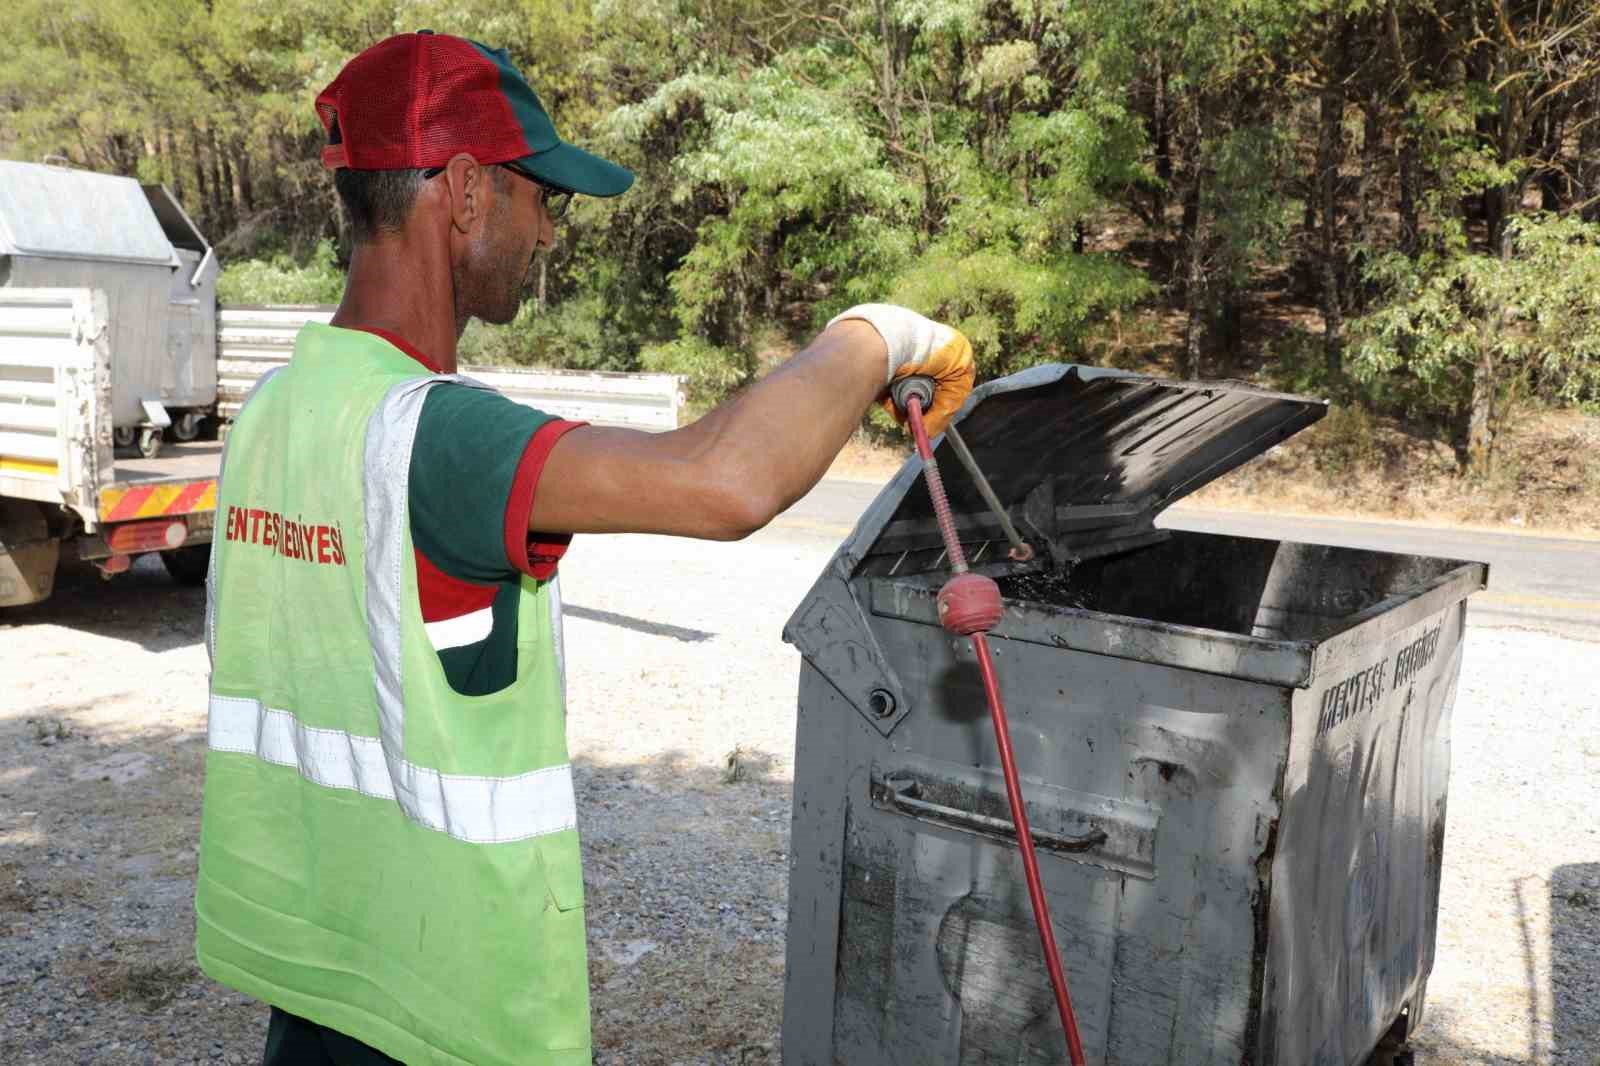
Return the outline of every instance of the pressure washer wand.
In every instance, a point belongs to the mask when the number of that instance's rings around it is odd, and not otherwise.
[[[923,420],[923,407],[933,399],[932,383],[926,378],[914,377],[898,381],[891,392],[897,405],[906,412],[953,574],[936,596],[940,622],[947,631],[970,637],[978,661],[996,735],[1011,813],[1024,866],[1029,895],[1066,1040],[1072,1066],[1085,1066],[1085,1057],[1055,939],[1016,768],[1008,724],[986,635],[1002,617],[1002,602],[998,587],[992,579],[969,572]]]

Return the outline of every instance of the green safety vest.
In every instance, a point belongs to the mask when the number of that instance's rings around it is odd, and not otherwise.
[[[450,689],[421,619],[407,496],[412,443],[427,389],[459,378],[424,374],[412,359],[371,334],[309,325],[299,335],[291,364],[260,384],[230,433],[220,486],[208,590],[207,631],[212,663],[205,787],[196,904],[198,961],[218,982],[349,1035],[407,1063],[590,1066],[591,1056],[581,868],[565,724],[557,589],[524,577],[518,618],[518,679],[503,691],[467,698]]]

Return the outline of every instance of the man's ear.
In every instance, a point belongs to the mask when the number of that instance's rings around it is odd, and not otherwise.
[[[469,154],[459,153],[446,164],[444,177],[449,199],[449,209],[452,228],[463,233],[470,233],[475,225],[487,217],[493,191],[491,178],[486,167],[481,165]]]

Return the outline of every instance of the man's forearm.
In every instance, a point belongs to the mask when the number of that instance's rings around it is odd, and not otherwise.
[[[821,478],[886,383],[886,354],[883,340],[869,323],[853,320],[834,325],[765,378],[683,430],[688,446],[716,464],[730,481],[769,500],[770,519],[807,493]]]
[[[887,354],[882,337],[867,322],[847,321],[829,329],[773,373],[689,426],[663,434],[587,427],[564,434],[548,456],[529,518],[530,529],[548,532],[649,532],[717,539],[737,539],[761,527],[815,485],[886,382]]]

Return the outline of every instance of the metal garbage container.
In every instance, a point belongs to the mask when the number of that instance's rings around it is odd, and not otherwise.
[[[172,423],[180,440],[192,438],[200,417],[211,412],[216,402],[215,292],[219,266],[208,242],[163,185],[141,185],[134,179],[58,166],[0,160],[0,288],[94,288],[107,294],[110,360],[109,394],[98,401],[109,404],[117,444],[132,444],[142,428],[147,457],[159,450],[161,429]]]
[[[1002,532],[945,445],[937,450],[968,559],[1000,582],[1008,610],[991,635],[1045,887],[1091,1063],[1356,1066],[1384,1039],[1419,1021],[1434,948],[1449,762],[1449,719],[1460,663],[1466,597],[1487,582],[1485,564],[1155,528],[1156,515],[1175,500],[1254,457],[1325,414],[1324,403],[1228,383],[1169,382],[1100,369],[1049,365],[978,388],[957,424],[1013,520],[1037,551],[1031,563],[1009,562]],[[792,617],[784,635],[801,650],[783,1046],[785,1066],[936,1066],[1066,1062],[1064,1044],[1033,922],[978,672],[968,643],[939,627],[934,598],[948,571],[928,496],[913,458],[877,497]]]

